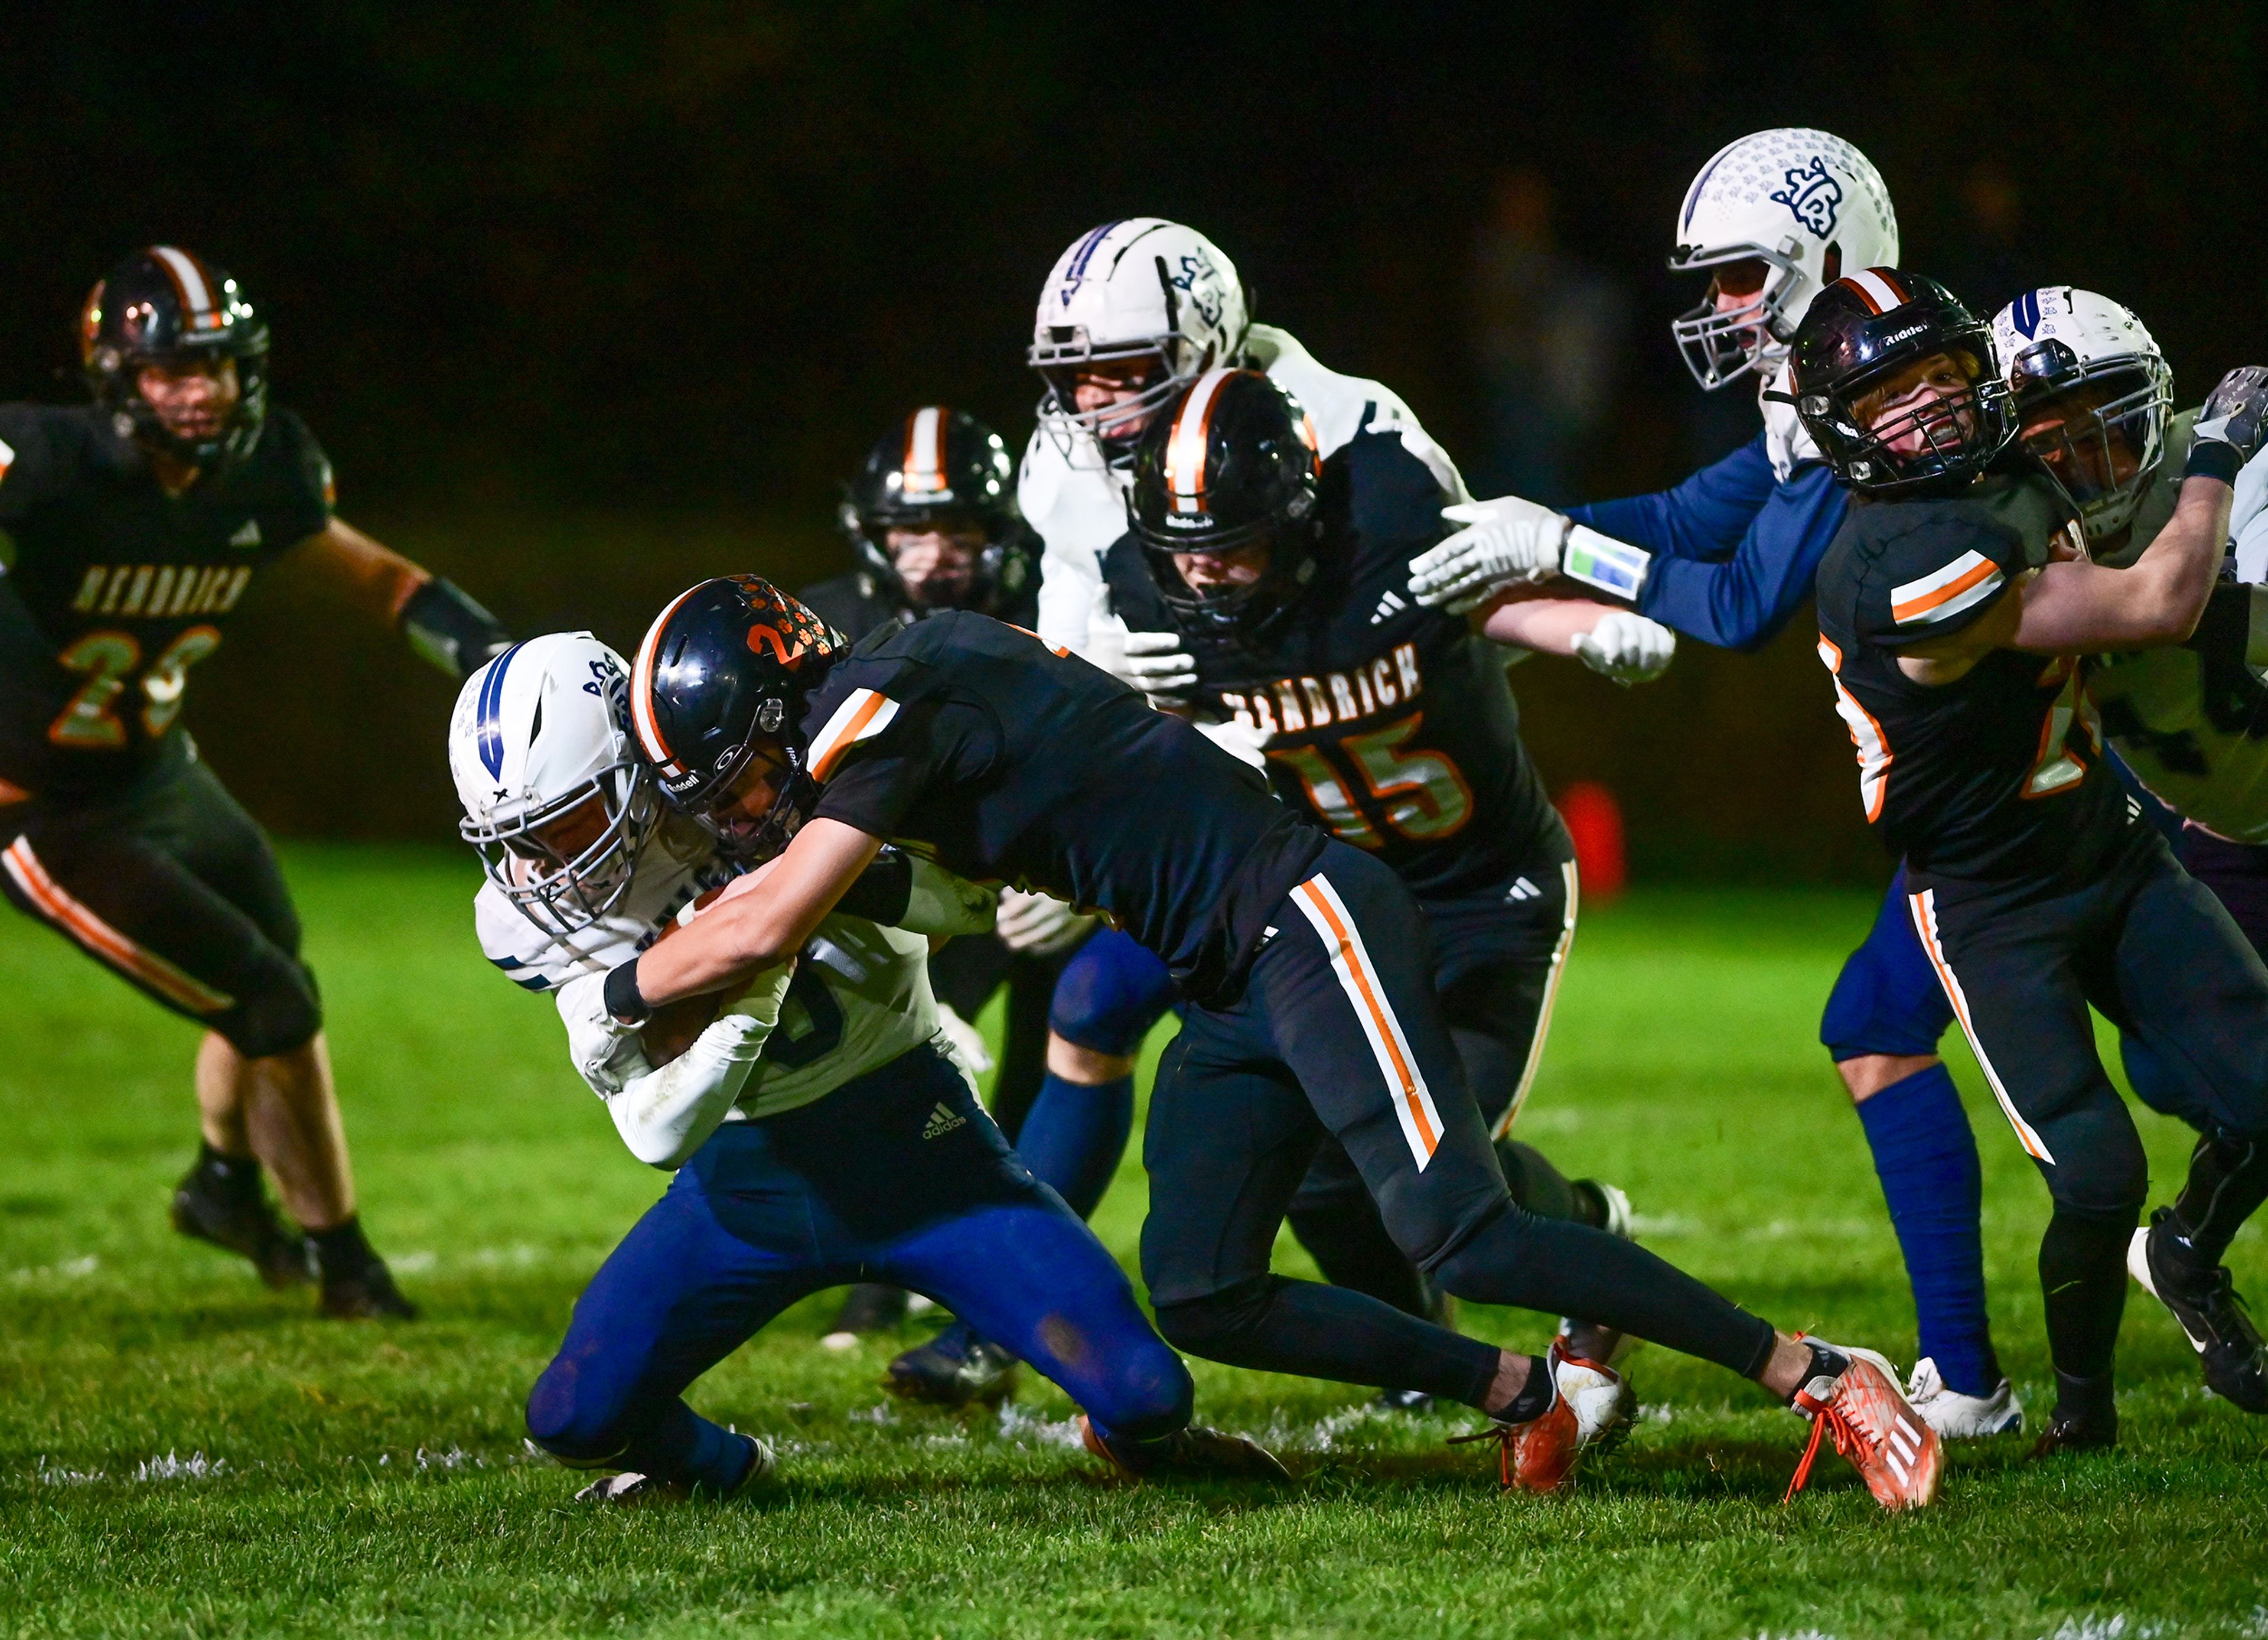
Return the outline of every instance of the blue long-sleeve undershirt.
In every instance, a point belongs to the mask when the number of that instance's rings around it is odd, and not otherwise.
[[[1665,491],[1570,508],[1570,517],[1594,529],[1646,549],[1654,556],[1637,602],[1638,612],[1705,643],[1739,650],[1753,650],[1772,639],[1808,595],[1818,565],[1844,520],[1848,497],[1822,465],[1800,466],[1784,484],[1776,478],[1761,433],[1753,441]]]

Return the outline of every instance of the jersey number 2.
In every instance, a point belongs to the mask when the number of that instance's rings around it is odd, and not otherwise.
[[[1439,751],[1405,749],[1404,743],[1419,730],[1424,714],[1418,713],[1370,734],[1344,737],[1334,748],[1351,763],[1373,803],[1382,807],[1384,819],[1400,836],[1415,842],[1431,842],[1453,835],[1466,824],[1473,811],[1470,787],[1451,757]],[[1381,837],[1352,794],[1352,789],[1321,745],[1271,749],[1267,755],[1288,765],[1300,780],[1311,807],[1340,839],[1373,851],[1381,846]]]
[[[129,633],[107,629],[81,635],[57,655],[57,661],[68,670],[85,675],[85,680],[47,731],[49,741],[57,746],[76,749],[117,749],[127,743],[127,727],[112,708],[141,661],[141,645]],[[180,712],[188,669],[210,654],[221,640],[217,628],[201,624],[182,632],[157,656],[141,679],[144,702],[141,716],[144,733],[152,740],[163,735]]]

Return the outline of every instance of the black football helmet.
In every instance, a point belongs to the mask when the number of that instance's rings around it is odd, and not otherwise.
[[[269,331],[228,273],[180,247],[160,245],[147,247],[117,265],[89,294],[79,314],[83,370],[96,403],[109,413],[118,433],[211,474],[247,455],[260,438],[267,409]],[[139,372],[147,366],[172,366],[220,358],[235,360],[239,390],[237,404],[219,431],[204,438],[185,438],[170,431],[138,388]]]
[[[916,618],[940,608],[960,608],[992,615],[1027,584],[1034,572],[1033,535],[1016,505],[1014,465],[1001,437],[971,416],[942,406],[925,406],[912,412],[878,441],[848,489],[838,519],[865,574],[893,603]],[[887,538],[890,528],[947,528],[972,523],[983,530],[983,543],[965,580],[932,578],[917,588],[900,573]]]
[[[653,623],[637,652],[630,684],[631,717],[641,755],[653,769],[664,800],[708,829],[729,852],[748,859],[768,858],[790,842],[816,799],[801,721],[805,698],[847,642],[800,602],[758,576],[741,574],[703,580],[674,600]],[[773,802],[762,818],[753,824],[733,817],[736,784],[751,758],[761,753],[776,765]]]
[[[1320,464],[1314,426],[1296,400],[1261,372],[1219,367],[1205,372],[1148,425],[1136,449],[1128,507],[1130,528],[1140,543],[1164,602],[1182,627],[1197,633],[1255,632],[1291,605],[1316,573]],[[1186,581],[1174,560],[1180,554],[1224,554],[1265,540],[1270,561],[1252,584],[1199,590]]]
[[[1824,286],[1798,327],[1792,350],[1793,395],[1800,418],[1835,474],[1856,491],[1878,496],[1955,492],[1978,476],[2006,450],[2015,436],[2016,423],[2007,383],[1999,371],[1989,328],[1934,280],[1877,267],[1845,276]],[[1929,398],[1886,424],[1874,425],[1860,412],[1862,400],[1901,370],[1938,355],[1950,358],[1967,380],[1965,391]],[[1894,445],[1918,440],[1917,447],[1901,452]]]

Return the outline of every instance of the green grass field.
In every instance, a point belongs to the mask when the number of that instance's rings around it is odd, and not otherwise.
[[[1197,1364],[1201,1416],[1271,1441],[1300,1476],[1290,1491],[1108,1484],[1066,1441],[1067,1401],[1027,1375],[1005,1416],[932,1415],[888,1404],[875,1382],[894,1342],[836,1356],[816,1348],[833,1296],[802,1305],[695,1387],[696,1404],[780,1444],[782,1479],[735,1504],[607,1512],[571,1504],[579,1479],[526,1453],[519,1409],[583,1282],[663,1180],[632,1161],[565,1064],[554,1013],[488,970],[470,939],[468,856],[298,848],[287,855],[330,1007],[332,1039],[371,1231],[427,1315],[410,1327],[318,1323],[306,1295],[268,1295],[245,1267],[167,1230],[164,1201],[194,1149],[190,1032],[20,919],[0,924],[0,1111],[11,1140],[0,1159],[0,1634],[515,1633],[926,1635],[1990,1635],[2082,1637],[2268,1634],[2268,1426],[2205,1396],[2172,1321],[2138,1293],[2124,1329],[2122,1452],[2035,1469],[2017,1439],[1956,1450],[1942,1506],[1918,1518],[1885,1518],[1837,1460],[1793,1508],[1778,1502],[1805,1429],[1746,1385],[1655,1348],[1632,1363],[1646,1415],[1631,1443],[1565,1502],[1499,1496],[1490,1459],[1442,1444],[1476,1417],[1376,1418],[1359,1390]],[[1864,895],[1640,893],[1586,920],[1524,1133],[1569,1168],[1625,1183],[1648,1242],[1771,1317],[1911,1358],[1908,1297],[1863,1142],[1812,1032],[1833,969],[1872,910]],[[1988,1259],[2001,1348],[2036,1414],[2049,1394],[2033,1257],[2045,1193],[1957,1048],[1986,1164]],[[1130,1267],[1145,1192],[1130,1158],[1097,1227]],[[2162,1195],[2186,1155],[2181,1130],[2142,1113]],[[1469,1308],[1467,1327],[1503,1341],[1542,1340],[1538,1318]],[[2268,1296],[2268,1237],[2250,1228],[2232,1255],[2241,1284]]]

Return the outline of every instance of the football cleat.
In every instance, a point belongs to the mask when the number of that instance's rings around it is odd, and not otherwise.
[[[1543,1362],[1555,1392],[1551,1406],[1538,1417],[1516,1424],[1498,1422],[1475,1434],[1451,1437],[1451,1445],[1493,1440],[1498,1446],[1500,1482],[1504,1488],[1549,1495],[1563,1489],[1583,1456],[1609,1452],[1627,1438],[1635,1419],[1636,1400],[1622,1377],[1607,1365],[1568,1354],[1556,1339]]]
[[[1435,1408],[1435,1397],[1423,1391],[1388,1388],[1380,1390],[1368,1405],[1378,1411],[1417,1415],[1429,1414]]]
[[[258,1183],[257,1164],[247,1160],[234,1165],[252,1171],[251,1191],[230,1187],[217,1167],[201,1159],[178,1185],[171,1204],[171,1223],[178,1233],[209,1243],[249,1260],[264,1285],[280,1290],[314,1279],[313,1252],[305,1235],[285,1223]]]
[[[1933,1357],[1924,1357],[1916,1363],[1904,1393],[1914,1410],[1943,1439],[1982,1439],[2007,1433],[2021,1432],[2024,1416],[2022,1406],[2005,1377],[1992,1395],[1981,1397],[1959,1393],[1945,1385]]]
[[[2200,1358],[2206,1387],[2250,1413],[2268,1415],[2268,1351],[2225,1267],[2218,1264],[2200,1271],[2176,1250],[2181,1230],[2171,1208],[2161,1208],[2153,1214],[2149,1228],[2136,1230],[2129,1246],[2128,1268],[2138,1282],[2170,1311]]]
[[[822,1347],[837,1352],[853,1348],[861,1335],[892,1331],[906,1318],[909,1296],[903,1289],[883,1283],[858,1283],[849,1290],[833,1326],[820,1341]]]
[[[636,1472],[623,1472],[601,1478],[579,1489],[575,1495],[576,1503],[628,1507],[687,1501],[690,1495],[686,1488]]]
[[[2117,1444],[2117,1421],[2115,1409],[2107,1409],[2100,1415],[2087,1417],[2052,1415],[2045,1429],[2036,1441],[2028,1457],[2033,1460],[2045,1459],[2064,1453],[2111,1449]]]
[[[1089,1452],[1106,1462],[1123,1478],[1138,1479],[1163,1474],[1219,1480],[1289,1482],[1291,1474],[1273,1455],[1247,1437],[1193,1425],[1152,1441],[1108,1443],[1094,1429],[1090,1419],[1082,1414],[1079,1423],[1083,1444]]]
[[[1792,1408],[1813,1422],[1812,1436],[1783,1501],[1791,1501],[1807,1484],[1822,1436],[1831,1434],[1837,1451],[1852,1463],[1881,1507],[1895,1511],[1927,1505],[1937,1498],[1942,1477],[1942,1449],[1939,1436],[1906,1400],[1889,1361],[1876,1352],[1806,1340],[1846,1357],[1847,1366],[1838,1376],[1815,1375],[1795,1393]]]
[[[1597,1228],[1620,1238],[1630,1239],[1633,1235],[1631,1208],[1629,1194],[1618,1186],[1596,1179],[1574,1180],[1575,1189],[1594,1194],[1598,1201],[1601,1216]]]
[[[328,1319],[378,1319],[415,1320],[418,1309],[400,1293],[383,1260],[372,1254],[355,1270],[322,1278],[319,1312]]]
[[[955,1322],[926,1343],[907,1350],[890,1363],[882,1386],[902,1398],[954,1408],[975,1403],[996,1404],[1006,1397],[1013,1385],[1017,1358],[1006,1349],[980,1339],[964,1323]]]

